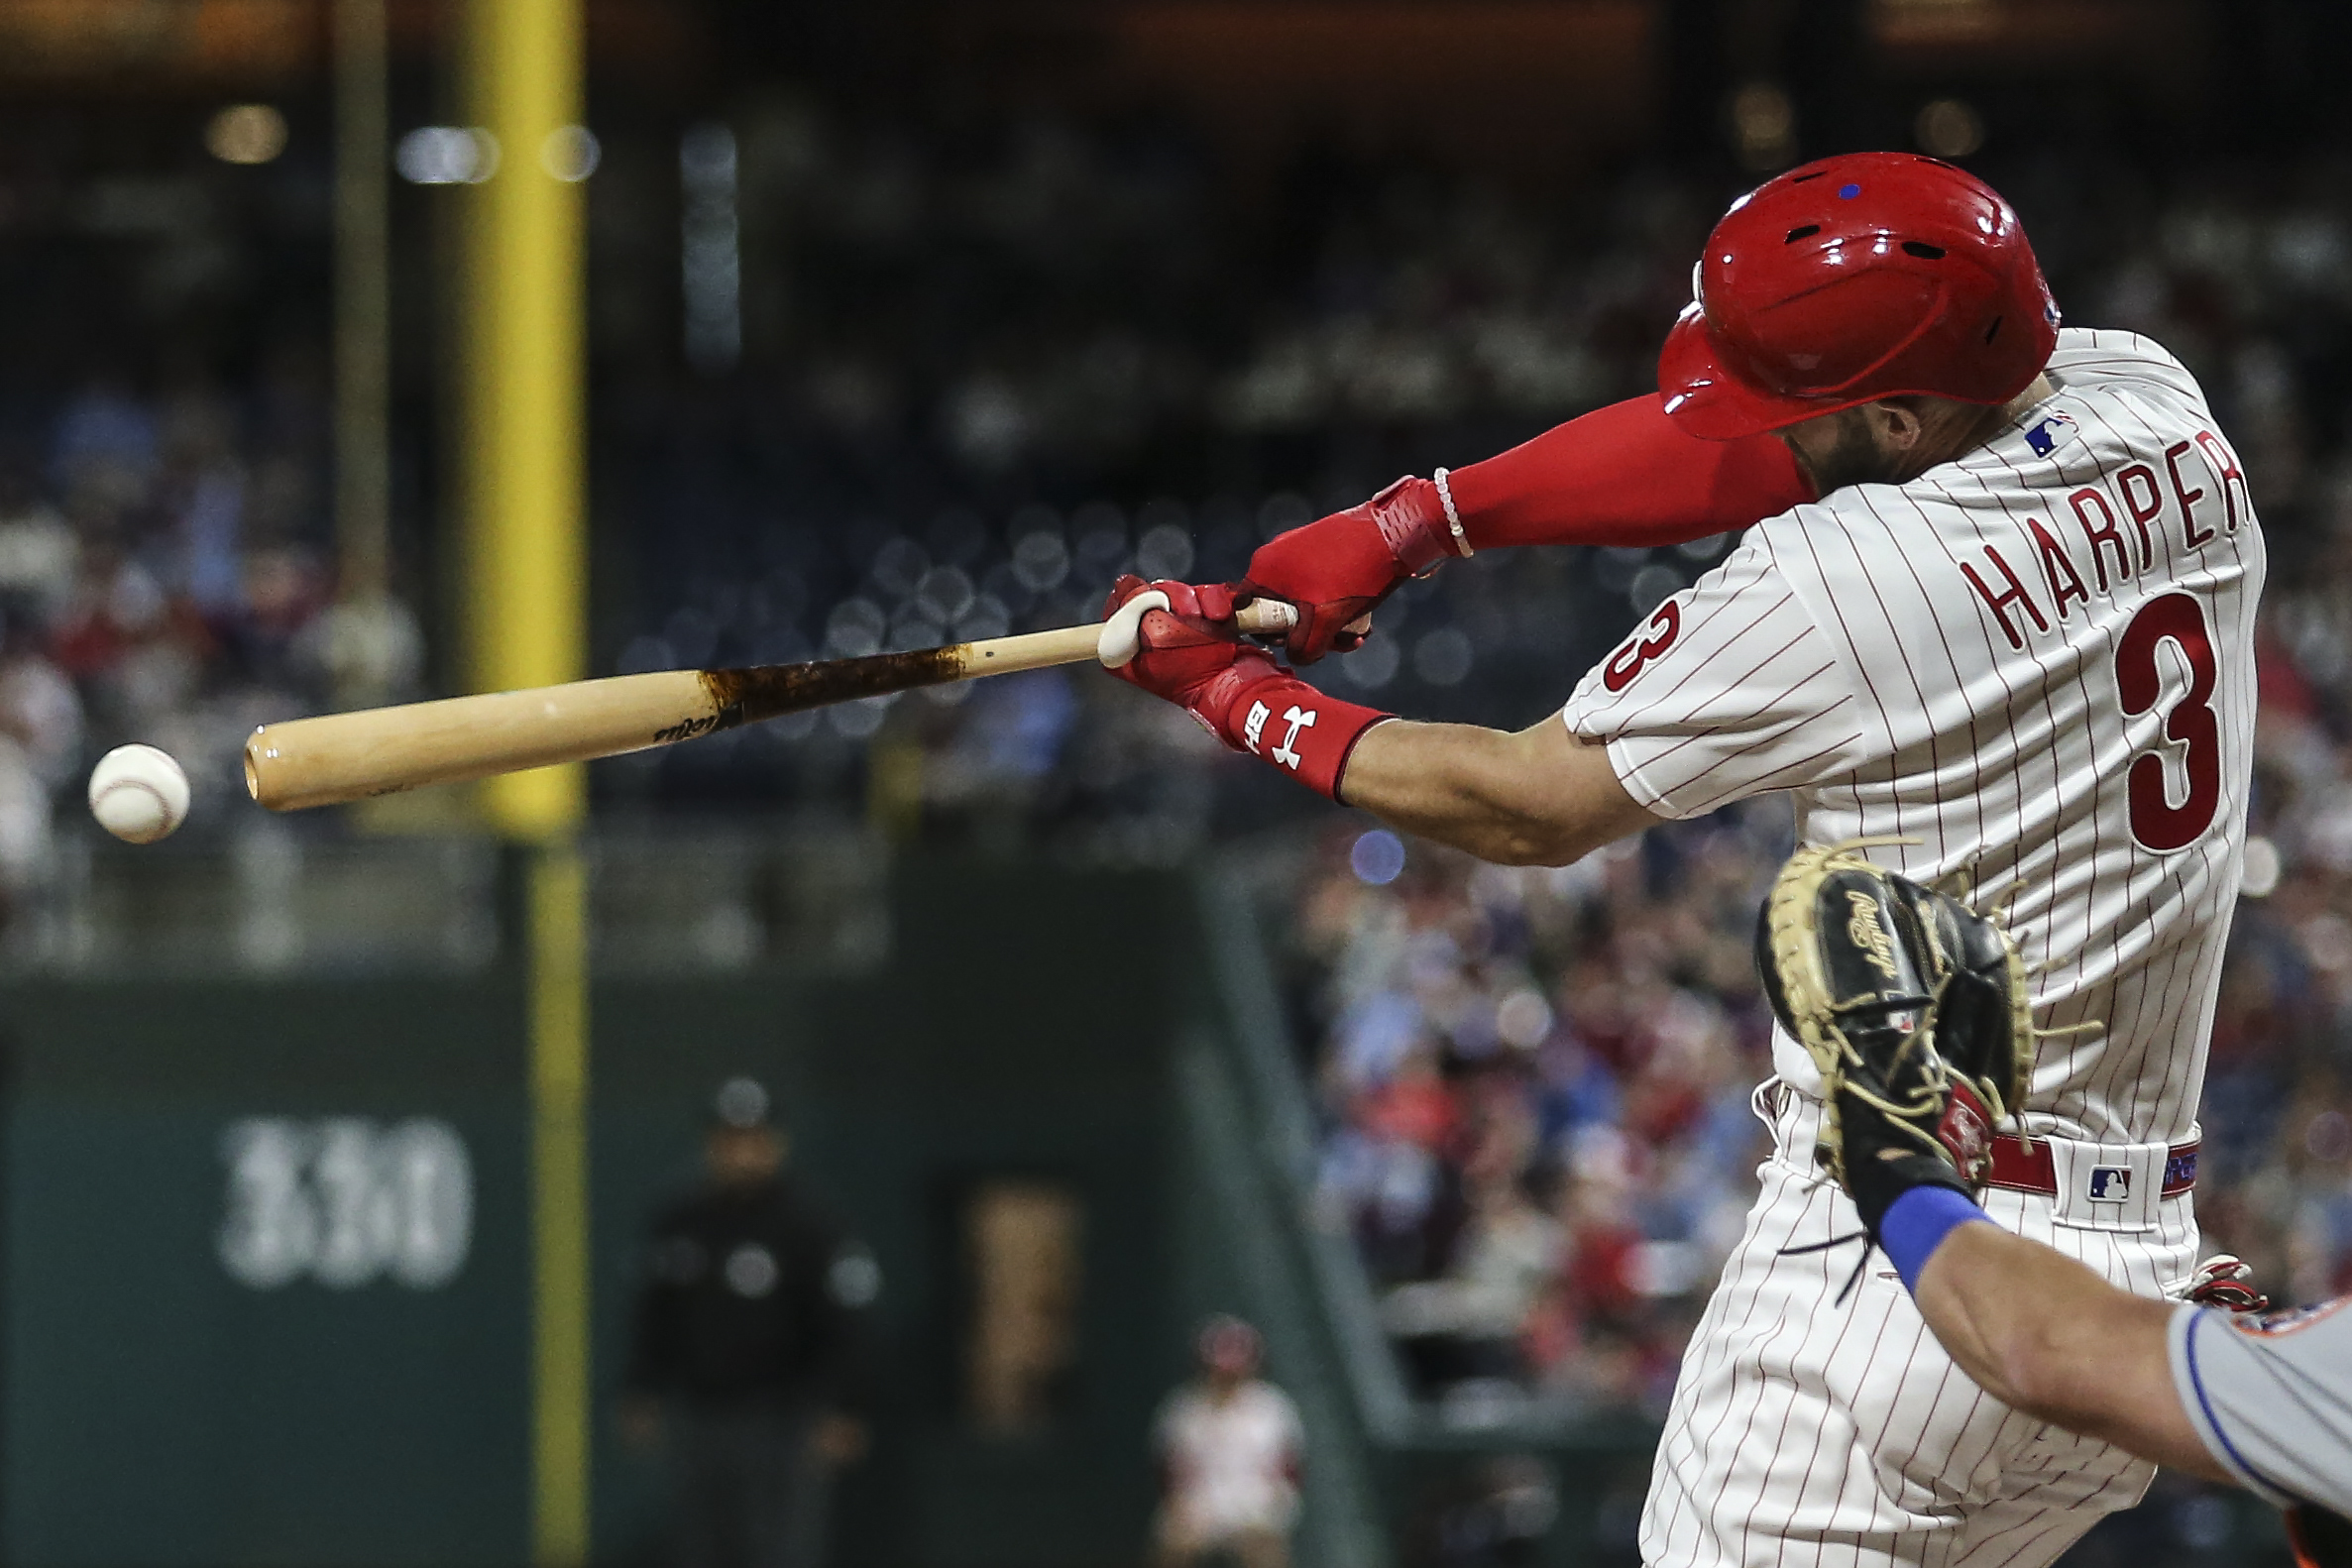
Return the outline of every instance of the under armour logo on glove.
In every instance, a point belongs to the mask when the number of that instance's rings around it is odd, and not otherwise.
[[[1288,708],[1284,717],[1288,729],[1283,742],[1270,753],[1271,760],[1294,771],[1300,767],[1301,755],[1295,748],[1300,732],[1314,726],[1317,716],[1315,711],[1293,706]]]
[[[1336,800],[1339,777],[1358,738],[1389,715],[1327,696],[1277,665],[1265,652],[1237,639],[1225,622],[1231,619],[1229,597],[1222,591],[1172,582],[1148,584],[1132,576],[1121,577],[1106,605],[1106,616],[1118,616],[1145,594],[1166,605],[1132,617],[1135,648],[1125,665],[1110,666],[1111,675],[1176,704],[1227,744],[1268,760],[1288,776]],[[1272,751],[1266,750],[1268,728],[1279,713],[1284,727]],[[1220,606],[1228,611],[1222,620],[1205,613]]]

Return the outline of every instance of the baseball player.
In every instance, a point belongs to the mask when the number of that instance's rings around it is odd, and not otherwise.
[[[1816,1156],[1851,1197],[1870,1247],[1883,1249],[1937,1339],[1977,1385],[2009,1406],[2197,1475],[2244,1485],[2285,1509],[2299,1561],[2311,1568],[2352,1565],[2352,1315],[2341,1310],[2352,1297],[2267,1319],[2144,1299],[2114,1288],[2077,1262],[1992,1225],[1973,1198],[1990,1169],[1986,1134],[2022,1083],[2032,1052],[2023,967],[1998,924],[1932,890],[1889,875],[1845,848],[1806,846],[1789,859],[1767,899],[1759,926],[1758,958],[1778,1021],[1816,1063],[1831,1109]],[[2237,1314],[2267,1307],[2234,1258],[2226,1271]]]
[[[1164,1568],[1184,1568],[1220,1556],[1230,1556],[1244,1568],[1287,1568],[1303,1464],[1303,1429],[1289,1396],[1258,1374],[1264,1345],[1255,1327],[1237,1318],[1219,1314],[1203,1325],[1195,1342],[1201,1377],[1171,1395],[1156,1417],[1154,1436],[1162,1468],[1163,1502],[1155,1526],[1157,1562]]]
[[[2118,1289],[2078,1263],[1991,1224],[1972,1199],[1942,1185],[1921,1185],[1870,1221],[1883,1231],[1889,1254],[1939,1342],[1976,1384],[2010,1406],[2188,1473],[2249,1488],[2290,1513],[2291,1531],[2306,1568],[2352,1568],[2352,1295],[2282,1314],[2243,1315],[2223,1307],[2150,1301]]]
[[[1769,790],[1790,791],[1804,840],[1881,840],[1874,852],[1912,878],[1965,881],[1983,908],[2000,908],[2039,977],[2034,1000],[2053,1030],[2023,1100],[2022,1130],[1994,1144],[1986,1212],[2142,1296],[2182,1288],[2194,1270],[2195,1104],[2239,867],[2254,717],[2253,625],[2265,555],[2241,470],[2193,379],[2161,346],[2125,332],[2063,331],[2015,211],[1966,172],[1922,157],[1866,153],[1792,169],[1740,199],[1714,229],[1660,362],[1661,395],[1629,444],[1738,452],[1662,478],[1688,511],[1763,508],[1741,546],[1692,588],[1666,601],[1578,686],[1562,714],[1519,733],[1412,723],[1327,696],[1230,635],[1233,605],[1264,594],[1298,605],[1293,658],[1344,645],[1395,582],[1443,558],[1519,535],[1486,529],[1485,511],[1605,523],[1557,467],[1558,508],[1432,477],[1268,544],[1239,586],[1120,583],[1113,603],[1163,594],[1123,678],[1186,707],[1210,731],[1334,799],[1497,861],[1565,863],[1620,836]],[[1847,1300],[1825,1244],[1857,1228],[1850,1202],[1812,1166],[1822,1081],[1803,1052],[1776,1036],[1773,1075],[1756,1097],[1776,1140],[1749,1222],[1686,1353],[1641,1529],[1648,1564],[2048,1564],[2101,1514],[2135,1502],[2153,1471],[2124,1450],[2060,1430],[1985,1394],[1941,1349],[1892,1271],[1867,1270]],[[1761,442],[1778,441],[1796,473],[1774,469]]]
[[[869,1437],[862,1412],[866,1319],[879,1275],[865,1248],[845,1238],[788,1175],[786,1139],[774,1121],[771,1097],[758,1080],[735,1076],[716,1093],[705,1143],[708,1181],[658,1214],[636,1306],[618,1424],[632,1447],[667,1448],[676,1483],[668,1557],[674,1568],[812,1568],[824,1560],[827,1517],[836,1470],[862,1457]]]

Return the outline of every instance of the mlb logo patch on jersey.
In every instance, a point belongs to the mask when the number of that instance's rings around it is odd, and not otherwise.
[[[2075,420],[2061,412],[2049,414],[2025,432],[2029,446],[2037,456],[2047,457],[2063,442],[2071,438],[2075,428]]]
[[[2087,1174],[2087,1195],[2090,1201],[2120,1203],[2130,1200],[2131,1173],[2129,1167],[2107,1166],[2092,1166]]]

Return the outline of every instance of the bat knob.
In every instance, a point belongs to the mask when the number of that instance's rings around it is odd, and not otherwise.
[[[1122,668],[1133,660],[1141,648],[1140,624],[1145,614],[1154,609],[1168,610],[1171,603],[1166,593],[1155,589],[1138,594],[1121,605],[1103,623],[1098,634],[1096,651],[1100,663],[1107,668]]]

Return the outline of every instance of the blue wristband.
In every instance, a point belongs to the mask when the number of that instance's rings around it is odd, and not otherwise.
[[[1896,1268],[1907,1289],[1916,1292],[1919,1277],[1930,1257],[1956,1227],[1971,1221],[1989,1221],[1981,1208],[1964,1194],[1947,1186],[1930,1184],[1913,1187],[1890,1205],[1879,1226],[1879,1243]]]

